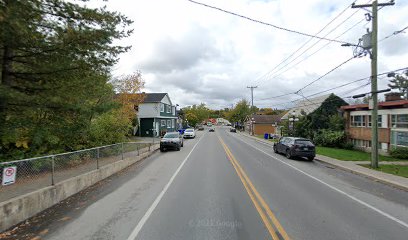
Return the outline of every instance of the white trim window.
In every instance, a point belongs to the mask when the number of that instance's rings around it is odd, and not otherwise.
[[[408,128],[408,114],[401,114],[395,115],[391,115],[391,124],[392,128]]]
[[[172,119],[172,128],[175,128],[175,119]]]
[[[366,116],[364,115],[355,115],[351,116],[351,126],[356,127],[365,127],[366,125]]]
[[[166,105],[167,109],[167,113],[171,113],[171,106],[170,105]]]
[[[173,107],[172,108],[172,115],[175,116],[175,109],[177,108]]]
[[[382,115],[378,115],[378,125],[377,123],[378,127],[380,127],[381,129],[382,125]],[[368,115],[368,127],[371,127],[372,125],[371,118],[373,117],[370,115]]]
[[[402,131],[391,131],[391,145],[401,147],[408,147],[408,132]]]
[[[166,126],[166,120],[161,120],[161,126],[164,127]]]
[[[164,108],[166,106],[162,103],[160,103],[160,112],[164,112]]]
[[[167,128],[171,128],[171,120],[167,120]]]

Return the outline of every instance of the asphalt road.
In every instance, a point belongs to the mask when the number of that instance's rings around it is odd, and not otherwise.
[[[226,239],[408,239],[408,193],[362,177],[316,162],[297,160],[289,160],[272,152],[271,147],[241,135],[228,132],[226,128],[218,127],[215,133],[199,132],[195,139],[186,140],[184,148],[180,151],[159,152],[137,165],[133,166],[118,174],[50,209],[29,220],[29,224],[18,226],[9,239],[30,239],[37,236],[44,239]]]

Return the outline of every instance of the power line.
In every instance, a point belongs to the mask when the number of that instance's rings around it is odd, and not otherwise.
[[[311,38],[303,44],[297,49],[293,52],[287,57],[278,64],[272,69],[266,73],[262,76],[256,79],[255,81],[259,80],[268,75],[272,72],[289,59],[293,56],[300,50],[305,46],[311,41],[315,38]],[[348,6],[337,15],[330,21],[321,29],[315,34],[315,36],[320,33],[325,29],[333,22],[343,14],[347,11],[352,4],[351,4]],[[327,34],[323,37],[325,37],[329,34]],[[353,3],[354,3],[357,1],[355,0]],[[358,12],[358,9],[357,11],[354,12]]]
[[[331,73],[336,70],[350,61],[355,58],[354,56],[350,58],[333,68],[329,71],[325,73],[325,74],[314,80],[298,90],[295,92],[299,92],[316,82],[320,80]]]
[[[391,37],[399,34],[404,32],[404,31],[408,29],[408,26],[404,27],[403,29],[396,31],[395,31],[391,34],[385,37],[378,41],[378,43],[379,43]]]
[[[261,21],[236,13],[213,6],[199,2],[191,0],[186,0],[192,3],[200,5],[209,8],[213,9],[232,15],[251,21],[257,23],[265,25],[281,30],[301,35],[318,39],[335,42],[343,44],[348,42],[346,42],[338,40],[321,37],[306,33],[295,30],[290,29]]]
[[[315,46],[321,41],[319,40],[310,46],[306,49],[299,55],[295,58],[293,59],[282,67],[280,68],[273,74],[276,74],[268,79],[270,80],[278,77],[297,66],[301,63],[305,61],[323,49],[327,46],[333,42],[328,42],[324,45],[315,51],[304,58],[297,62],[291,66],[287,68],[286,67],[292,63],[297,59],[300,57],[309,50],[313,48]],[[366,19],[361,19],[361,20],[345,31],[341,34],[336,37],[335,39],[343,35],[359,24]],[[279,73],[280,69],[281,71],[282,69],[286,69],[285,70]],[[328,32],[331,33],[332,31]],[[335,30],[334,28],[333,31]]]
[[[278,98],[279,97],[286,96],[294,94],[298,94],[300,92],[304,89],[316,82],[320,80],[331,73],[345,64],[355,58],[356,57],[353,57],[345,61],[333,68],[329,71],[325,73],[325,74],[321,76],[309,83],[304,86],[296,91],[284,94],[277,96],[275,96],[267,98],[268,99]],[[266,99],[262,99],[260,100],[264,100]]]
[[[340,85],[335,87],[318,92],[310,95],[306,96],[306,98],[310,98],[310,97],[336,89],[352,84],[361,81],[366,80],[370,80],[371,78],[371,76],[367,77],[366,77],[354,80],[345,84]],[[408,70],[408,67],[403,67],[405,68],[401,68],[385,72],[378,74],[377,77],[381,77],[384,76],[384,78],[390,73],[404,71]],[[275,104],[273,105],[278,106],[286,104],[293,103],[302,99],[297,99],[292,101]],[[265,100],[270,99],[272,98],[266,98],[262,99],[258,99],[261,100]],[[367,85],[370,83],[367,83],[362,86]],[[357,88],[356,89],[356,90],[360,88],[361,86]],[[290,94],[294,94],[296,93],[292,93]]]
[[[295,66],[296,66],[301,62],[314,55],[316,52],[308,56],[303,60],[278,75],[276,75],[278,72],[286,67],[311,49],[318,44],[321,40],[321,39],[318,40],[293,59],[292,60],[281,67],[278,67],[288,60],[311,41],[314,39],[310,38],[309,40],[291,54],[271,70],[267,73],[262,76],[261,78],[265,77],[265,78],[258,83],[259,84],[263,81],[269,79],[267,78],[272,79],[282,74]],[[328,36],[330,34],[347,21],[355,15],[359,10],[357,10],[353,12],[353,13],[323,36],[324,37]],[[324,30],[327,26],[344,13],[352,4],[351,4],[346,8],[317,33],[318,34]],[[344,34],[349,31],[364,20],[366,20],[364,18],[343,33],[339,35],[335,38],[333,39],[337,39]],[[328,42],[328,43],[318,50],[319,51],[328,45],[333,42]],[[271,77],[266,77],[268,75],[272,75],[275,74],[275,76]],[[273,70],[278,69],[275,71]]]

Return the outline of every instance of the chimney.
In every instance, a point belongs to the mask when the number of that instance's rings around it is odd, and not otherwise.
[[[395,92],[391,92],[386,94],[385,95],[385,100],[386,102],[395,101],[402,100],[401,95],[401,93]]]

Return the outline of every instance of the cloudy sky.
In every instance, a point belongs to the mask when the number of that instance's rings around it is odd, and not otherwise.
[[[272,97],[296,91],[353,56],[353,47],[342,47],[340,43],[316,39],[280,30],[195,4],[185,0],[111,0],[107,3],[108,9],[121,12],[133,20],[134,35],[119,44],[132,45],[131,51],[122,55],[119,63],[114,70],[114,74],[118,75],[131,73],[137,70],[141,71],[146,82],[144,92],[168,92],[173,102],[183,106],[204,102],[212,108],[222,108],[229,107],[241,99],[250,99],[250,91],[247,86],[259,86],[254,91],[254,104],[259,107],[288,108],[290,101],[303,98],[295,94],[277,98]],[[196,0],[203,3],[234,12],[258,20],[286,28],[314,35],[326,26],[318,35],[319,36],[355,44],[372,24],[364,19],[367,11],[348,7],[353,0],[221,0]],[[367,56],[353,59],[325,77],[302,90],[301,94],[308,96],[370,75],[370,60]],[[379,73],[401,68],[408,67],[408,30],[381,41],[379,45]],[[408,25],[408,0],[396,0],[396,5],[383,8],[379,12],[379,40]],[[369,91],[369,86],[362,87],[369,82],[365,80],[331,91],[343,97]],[[379,78],[379,89],[386,88],[387,78]],[[367,0],[357,0],[357,4],[372,2]]]

